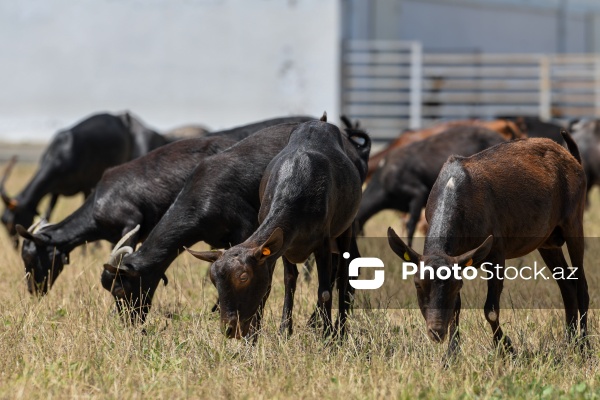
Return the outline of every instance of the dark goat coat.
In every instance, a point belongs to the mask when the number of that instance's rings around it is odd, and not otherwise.
[[[131,300],[130,304],[143,320],[150,308],[153,295],[160,280],[171,263],[185,246],[190,246],[199,241],[204,241],[216,248],[229,247],[242,241],[253,232],[257,224],[257,216],[260,205],[258,190],[263,171],[271,160],[285,145],[296,124],[284,124],[261,130],[223,152],[201,161],[186,182],[175,200],[138,250],[123,258],[117,275],[105,266],[101,279],[103,287],[111,292],[116,299]],[[135,312],[131,314],[132,322],[137,322],[138,316]]]
[[[218,132],[211,132],[206,134],[206,136],[222,135],[224,134],[237,139],[237,140],[241,140],[256,132],[269,127],[286,123],[301,123],[317,119],[309,116],[291,116],[289,117],[282,117],[265,120],[244,126]]]
[[[586,176],[587,182],[587,192],[589,192],[594,185],[600,184],[600,120],[591,120],[587,121],[581,121],[573,126],[572,136],[578,147],[581,155],[582,161]]]
[[[140,121],[129,114],[115,115],[104,113],[89,117],[70,128],[57,133],[42,156],[38,169],[33,177],[20,194],[13,199],[15,206],[8,205],[2,216],[2,222],[7,228],[10,235],[16,235],[15,225],[30,226],[37,211],[38,204],[47,193],[53,196],[46,217],[48,217],[59,195],[71,196],[81,192],[87,197],[98,182],[106,169],[127,162],[143,155],[167,143],[166,139],[156,132],[145,127]]]
[[[505,141],[501,135],[494,131],[478,127],[454,127],[440,134],[392,151],[385,159],[384,165],[376,171],[364,193],[357,219],[361,230],[368,219],[380,211],[386,209],[393,209],[410,213],[410,218],[407,224],[409,243],[411,242],[422,209],[426,204],[431,189],[443,165],[450,155],[468,156]]]
[[[151,152],[145,156],[106,171],[92,195],[88,197],[82,206],[61,222],[42,228],[32,236],[24,233],[24,229],[20,228],[19,234],[33,240],[24,240],[22,254],[27,272],[32,273],[38,288],[29,287],[35,292],[48,290],[60,273],[69,253],[75,248],[87,242],[106,240],[115,243],[128,231],[140,223],[141,228],[133,243],[144,239],[175,199],[185,181],[200,160],[235,144],[236,140],[218,136],[210,138],[189,139],[178,141]],[[49,267],[52,268],[49,285],[47,281]]]
[[[282,328],[292,331],[286,322],[291,316],[293,292],[287,294],[289,282],[294,286],[297,272],[293,264],[305,261],[311,253],[315,253],[319,274],[319,305],[329,321],[331,315],[332,251],[338,247],[340,252],[349,251],[353,222],[360,203],[362,183],[367,173],[366,165],[370,143],[368,136],[363,136],[361,142],[362,158],[355,150],[357,143],[350,145],[338,128],[323,121],[314,121],[299,125],[292,133],[288,144],[268,165],[261,183],[261,204],[259,214],[260,226],[242,243],[226,251],[216,260],[199,253],[194,254],[202,259],[215,261],[211,268],[211,277],[219,292],[221,318],[229,337],[240,337],[249,333],[251,318],[260,321],[260,310],[269,293],[276,260],[283,255],[286,272],[286,303]],[[245,273],[250,277],[241,284],[237,277]],[[336,242],[343,235],[347,237],[345,241]],[[330,329],[329,323],[325,323],[326,331]],[[346,297],[343,288],[340,296]]]
[[[542,121],[539,117],[529,116],[510,116],[508,117],[498,117],[500,118],[510,120],[516,123],[520,130],[530,138],[548,138],[564,146],[565,143],[561,135],[561,131],[564,127],[555,123]]]
[[[134,244],[146,237],[170,206],[200,160],[217,153],[237,143],[240,138],[252,134],[266,124],[279,124],[280,118],[226,130],[210,137],[181,140],[160,148],[143,157],[106,171],[94,192],[80,208],[60,223],[44,228],[34,236],[35,241],[25,240],[23,246],[22,257],[25,262],[27,272],[34,273],[39,288],[29,287],[43,293],[48,289],[48,269],[52,266],[50,286],[61,271],[70,251],[83,243],[102,239],[115,243],[128,231],[140,223],[142,229],[129,242]]]
[[[160,280],[171,263],[184,248],[203,241],[216,248],[228,248],[243,241],[253,233],[258,225],[258,213],[260,208],[259,187],[264,172],[268,164],[287,144],[291,133],[299,124],[287,123],[261,130],[223,152],[201,161],[187,181],[173,204],[137,251],[123,258],[117,276],[114,269],[106,268],[101,277],[102,285],[118,299],[128,299],[131,307],[140,314],[132,313],[132,323],[139,317],[143,321],[151,306],[152,298]],[[367,155],[362,162],[365,172]]]

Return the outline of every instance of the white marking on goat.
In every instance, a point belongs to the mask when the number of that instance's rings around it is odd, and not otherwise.
[[[443,227],[442,224],[442,220],[444,217],[446,205],[450,200],[451,193],[453,193],[452,188],[453,190],[455,186],[454,181],[454,177],[451,177],[448,182],[442,194],[440,203],[433,221],[432,222],[432,228],[430,234],[431,237],[438,237],[442,236],[442,231]]]
[[[492,311],[488,313],[488,318],[492,321],[496,321],[498,317],[497,313],[493,311]]]
[[[344,252],[343,254],[343,258],[345,259],[349,259],[350,257],[350,253],[348,252]]]

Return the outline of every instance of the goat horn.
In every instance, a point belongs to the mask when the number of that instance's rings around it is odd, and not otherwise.
[[[13,167],[17,161],[17,157],[16,155],[11,158],[5,170],[4,174],[0,183],[0,195],[3,201],[7,207],[12,207],[16,206],[16,202],[8,196],[6,192],[4,187],[5,183],[8,178]]]
[[[112,265],[116,267],[115,263],[120,255],[125,254],[129,254],[133,253],[133,248],[130,246],[121,247],[126,241],[130,239],[133,235],[139,231],[140,226],[139,223],[136,227],[122,237],[118,243],[115,246],[110,255],[109,259],[108,264]]]
[[[30,233],[34,234],[38,232],[42,229],[49,226],[54,225],[49,223],[48,222],[45,218],[42,218],[30,226],[27,230]]]
[[[37,227],[41,224],[42,220],[39,220],[30,226],[26,231],[33,234]]]
[[[132,253],[133,253],[133,248],[130,246],[125,246],[123,247],[115,250],[114,249],[109,258],[108,264],[114,266],[118,268],[120,268],[117,264],[118,258],[122,255],[128,255]]]

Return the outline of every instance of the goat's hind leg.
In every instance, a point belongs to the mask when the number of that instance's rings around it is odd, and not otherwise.
[[[587,337],[587,324],[589,305],[589,297],[588,286],[584,270],[584,266],[583,262],[584,258],[584,249],[585,245],[583,236],[583,232],[581,235],[576,237],[570,237],[566,238],[566,242],[571,261],[571,265],[575,270],[573,274],[576,280],[571,281],[576,283],[578,309],[579,313],[579,318],[580,338],[581,340],[580,347],[582,351],[590,347]]]
[[[331,319],[332,297],[331,289],[332,287],[332,265],[331,244],[329,238],[325,238],[321,247],[316,250],[315,253],[318,275],[319,280],[318,295],[318,307],[324,322],[324,335],[327,336],[333,332],[333,325]]]
[[[285,292],[284,303],[280,328],[280,334],[285,335],[291,335],[293,332],[293,324],[292,317],[294,301],[294,295],[296,290],[296,286],[298,274],[298,270],[296,264],[291,263],[284,257],[282,257],[284,265],[284,272]]]
[[[346,330],[346,323],[348,311],[352,305],[353,291],[349,283],[349,263],[352,259],[359,258],[360,255],[356,241],[356,224],[354,224],[349,228],[336,240],[340,254],[338,256],[335,265],[337,265],[337,270],[335,275],[338,289],[338,315],[336,324],[340,338],[344,338]],[[350,257],[343,257],[347,255]]]
[[[560,289],[565,311],[565,315],[567,339],[570,341],[575,338],[577,331],[578,313],[579,309],[578,305],[577,286],[576,281],[567,279],[570,273],[569,268],[561,248],[540,248],[538,250],[545,262],[552,272],[554,276],[562,275],[563,278],[555,279]]]

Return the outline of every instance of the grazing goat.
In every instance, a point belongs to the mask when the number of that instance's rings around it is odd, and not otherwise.
[[[263,171],[271,160],[285,145],[296,124],[282,124],[262,130],[220,153],[199,162],[173,203],[137,251],[124,256],[119,266],[118,258],[113,257],[105,264],[101,279],[103,287],[112,293],[120,311],[129,311],[131,323],[143,322],[151,307],[153,294],[166,270],[184,246],[190,246],[199,241],[204,241],[214,247],[223,248],[242,241],[253,232],[256,226],[259,205],[258,190]]]
[[[107,170],[98,184],[93,194],[87,198],[83,205],[61,222],[46,226],[42,225],[34,232],[17,224],[17,231],[25,239],[22,248],[22,256],[28,278],[28,289],[31,294],[45,294],[51,287],[69,260],[69,253],[75,248],[87,242],[105,240],[115,243],[126,233],[140,223],[142,229],[128,242],[133,245],[146,237],[175,199],[187,178],[200,160],[234,145],[237,141],[226,137],[216,136],[209,138],[186,139],[169,144],[133,161]]]
[[[150,151],[167,143],[166,139],[159,134],[147,128],[138,120],[129,114],[113,115],[104,113],[91,116],[72,127],[57,133],[42,156],[38,170],[20,194],[12,199],[6,192],[4,186],[10,167],[6,172],[0,185],[0,195],[6,207],[1,219],[14,241],[15,248],[19,246],[16,225],[30,226],[38,212],[37,207],[42,198],[47,195],[51,195],[50,203],[43,216],[48,220],[59,196],[73,196],[81,191],[87,199],[106,169],[126,162],[146,154]]]
[[[542,121],[538,116],[506,116],[498,118],[504,118],[515,123],[522,132],[530,138],[548,138],[564,146],[565,144],[561,132],[564,128],[563,126],[550,122]]]
[[[578,147],[580,152],[584,169],[586,174],[587,186],[587,193],[596,185],[600,184],[600,120],[588,120],[576,123],[573,127],[574,130],[572,136]]]
[[[504,138],[496,132],[478,127],[469,126],[465,127],[453,127],[444,132],[437,135],[393,151],[385,158],[383,166],[374,174],[365,191],[357,217],[360,231],[368,219],[383,209],[394,209],[411,214],[405,228],[407,228],[409,245],[412,245],[412,241],[421,212],[425,205],[432,187],[441,169],[448,157],[454,154],[464,156],[469,156],[487,148],[503,142]]]
[[[257,229],[260,204],[259,189],[263,174],[268,164],[287,144],[291,133],[299,124],[283,124],[262,130],[223,152],[200,162],[173,204],[137,251],[127,255],[120,261],[116,258],[106,264],[101,279],[103,287],[112,293],[120,310],[130,310],[130,322],[144,321],[151,307],[153,295],[161,279],[171,263],[184,248],[203,241],[216,248],[228,248],[244,241]],[[370,143],[368,136],[360,131],[349,130],[343,139],[348,152],[353,152],[355,163],[362,166],[365,173]]]
[[[254,330],[259,328],[262,309],[269,295],[276,260],[283,256],[286,285],[286,298],[292,297],[298,272],[295,264],[303,262],[314,252],[319,276],[318,304],[325,321],[325,333],[331,332],[332,274],[332,252],[349,252],[353,235],[352,225],[360,203],[362,183],[366,172],[364,168],[360,169],[347,153],[342,134],[338,128],[322,120],[301,124],[290,134],[289,144],[269,163],[261,183],[259,220],[260,226],[243,243],[236,245],[225,251],[200,252],[190,251],[195,257],[213,263],[210,269],[210,276],[218,291],[222,324],[226,336],[239,338],[249,335],[252,321]],[[346,299],[347,265],[338,269],[339,276],[340,299]],[[284,311],[282,328],[291,331],[292,301]],[[345,314],[341,316],[340,323],[344,326]]]
[[[524,133],[519,129],[515,123],[506,120],[498,119],[493,121],[467,120],[452,121],[438,124],[428,128],[415,131],[406,131],[380,151],[369,158],[369,169],[367,179],[371,177],[379,167],[384,158],[394,149],[405,147],[413,143],[441,133],[455,127],[477,127],[486,128],[497,132],[503,136],[506,140],[510,140],[525,137]]]
[[[569,150],[548,139],[526,139],[501,144],[467,158],[455,156],[448,158],[432,190],[426,209],[426,215],[430,225],[425,242],[423,256],[406,245],[389,227],[388,238],[392,250],[404,260],[417,264],[421,262],[437,271],[441,266],[479,266],[484,262],[490,262],[494,268],[499,265],[502,271],[506,260],[523,256],[537,249],[551,271],[562,271],[564,279],[556,279],[563,298],[568,336],[574,337],[579,323],[582,338],[586,338],[589,297],[583,262],[584,254],[583,216],[585,199],[585,177],[577,146],[565,130],[562,135]],[[459,342],[458,326],[461,307],[460,290],[464,282],[454,276],[444,279],[417,274],[414,279],[419,306],[427,324],[427,333],[432,341],[443,342],[449,330],[450,336],[447,356],[454,356]],[[500,297],[504,283],[501,271],[489,279],[487,297],[484,307],[485,317],[492,329],[494,342],[506,350],[513,352],[511,341],[500,328]],[[567,280],[569,268],[561,248],[566,242],[576,280]]]
[[[127,242],[132,246],[147,236],[173,202],[186,181],[200,160],[217,153],[237,143],[239,139],[252,134],[262,127],[280,123],[279,118],[222,131],[207,137],[178,141],[160,148],[143,157],[109,170],[104,174],[95,191],[81,207],[63,221],[55,225],[42,227],[34,233],[21,227],[19,233],[26,239],[23,244],[22,255],[28,275],[28,289],[33,294],[43,294],[48,291],[68,261],[70,252],[76,247],[86,242],[103,239],[114,243],[137,224],[141,225],[140,231]]]

